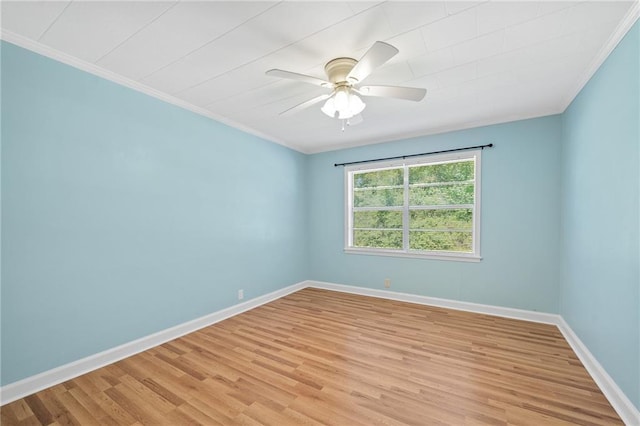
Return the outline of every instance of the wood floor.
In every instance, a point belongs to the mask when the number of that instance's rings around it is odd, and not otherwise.
[[[623,424],[555,326],[533,323],[315,289],[306,289],[199,331],[1,407],[2,425],[74,424],[137,425],[230,425],[234,424],[257,425],[321,424],[344,425],[422,425],[509,424],[532,425],[560,424],[605,425]]]

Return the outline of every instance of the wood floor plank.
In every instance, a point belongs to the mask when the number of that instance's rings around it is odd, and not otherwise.
[[[125,409],[118,404],[105,393],[100,391],[100,393],[91,395],[91,399],[107,414],[107,416],[115,420],[117,424],[126,425],[132,425],[137,421]]]
[[[68,411],[76,419],[79,424],[84,425],[100,425],[104,422],[97,418],[73,397],[73,395],[68,392],[57,395],[57,397],[60,402],[67,412]]]
[[[15,420],[20,422],[30,417],[34,416],[34,413],[24,399],[19,400],[15,402],[17,403],[11,405],[11,407],[7,407],[6,413],[11,413],[11,415]]]
[[[618,425],[622,422],[555,326],[336,292],[307,288],[252,310],[7,405],[0,408],[2,425],[62,425],[73,424],[128,425],[391,425]]]
[[[232,424],[231,419],[237,415],[241,410],[229,412],[229,407],[225,405],[223,401],[220,401],[214,397],[212,398],[207,398],[207,395],[202,395],[202,398],[196,397],[189,400],[188,404],[192,406],[199,411],[208,417],[214,419],[214,421],[224,425]]]
[[[39,394],[35,394],[23,398],[32,411],[37,419],[43,424],[48,424],[53,423],[54,419],[51,413],[43,403]],[[12,405],[17,403],[15,401]]]
[[[203,425],[220,426],[225,425],[224,420],[220,421],[216,418],[220,413],[216,413],[213,417],[209,415],[198,409],[189,403],[187,401],[178,407],[178,410],[185,415],[197,422]]]

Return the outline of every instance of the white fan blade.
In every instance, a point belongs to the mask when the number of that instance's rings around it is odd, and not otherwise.
[[[396,86],[364,86],[357,89],[358,93],[364,96],[389,97],[414,101],[419,102],[425,97],[427,90],[423,88],[402,87]]]
[[[348,125],[351,127],[359,124],[363,122],[364,121],[362,115],[360,114],[358,114],[347,120]]]
[[[318,96],[306,101],[299,104],[280,113],[279,116],[288,116],[307,108],[322,101],[327,99],[333,95],[333,93],[329,93],[331,94],[326,94]]]
[[[354,84],[360,83],[371,74],[371,72],[389,60],[399,52],[398,49],[386,43],[377,40],[373,45],[363,56],[357,63],[350,72],[347,77],[347,81]]]
[[[288,71],[277,69],[270,69],[272,70],[266,71],[266,75],[281,78],[290,79],[307,83],[323,87],[332,87],[331,83],[321,79],[311,76]]]

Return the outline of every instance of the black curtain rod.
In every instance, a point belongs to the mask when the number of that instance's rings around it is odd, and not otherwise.
[[[476,149],[490,148],[494,146],[492,142],[490,144],[468,147],[452,149],[439,151],[422,153],[400,156],[382,158],[349,162],[341,163],[335,163],[334,167],[366,163],[398,159],[403,159],[420,156],[426,155],[446,153]]]

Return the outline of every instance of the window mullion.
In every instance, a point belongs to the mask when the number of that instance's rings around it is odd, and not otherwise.
[[[405,163],[404,168],[404,177],[403,181],[404,187],[403,196],[404,194],[403,211],[403,251],[409,251],[409,170],[407,165]]]

